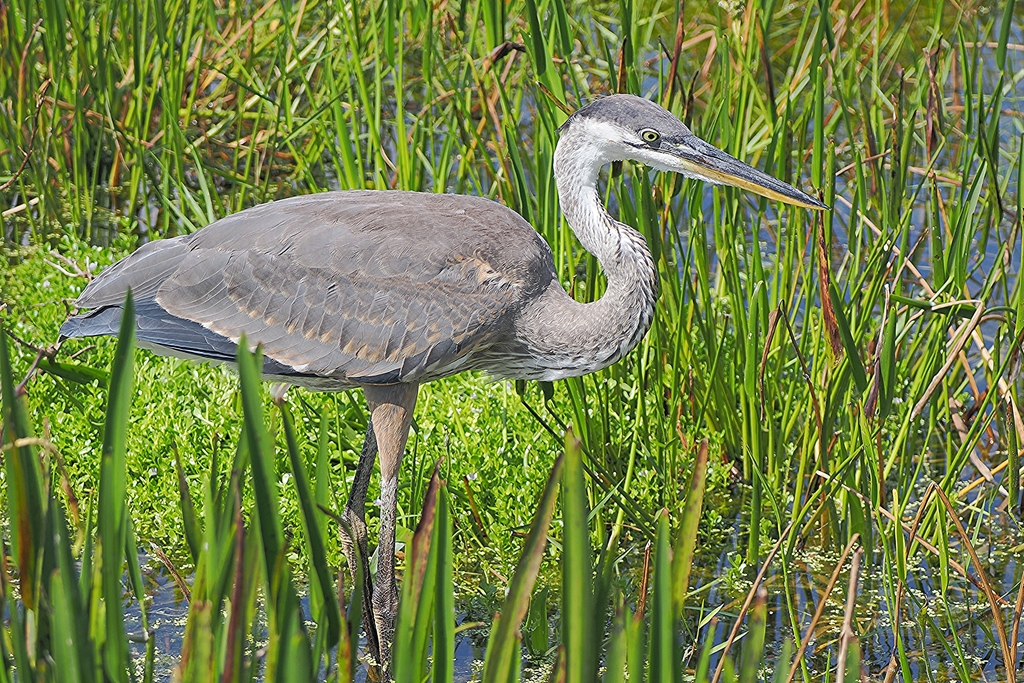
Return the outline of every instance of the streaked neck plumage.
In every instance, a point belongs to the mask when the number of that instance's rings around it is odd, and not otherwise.
[[[536,307],[527,321],[534,355],[552,359],[544,380],[586,374],[613,364],[634,348],[650,328],[657,296],[657,275],[649,247],[638,231],[612,218],[601,203],[597,185],[601,167],[622,157],[599,143],[585,121],[575,122],[563,132],[555,151],[554,171],[562,212],[583,247],[596,256],[606,276],[607,287],[603,296],[593,303],[581,304],[564,295],[559,288]]]

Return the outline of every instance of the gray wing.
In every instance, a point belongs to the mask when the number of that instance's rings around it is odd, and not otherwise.
[[[188,237],[152,243],[102,273],[76,302],[92,312],[66,322],[61,335],[107,334],[126,290],[131,286],[137,302],[139,339],[179,352],[222,360],[233,358],[235,342],[244,334],[251,345],[262,344],[266,359],[278,370],[264,369],[269,374],[299,374],[367,384],[427,380],[465,366],[466,356],[510,335],[514,318],[520,309],[549,284],[554,275],[550,250],[533,229],[515,213],[489,200],[463,196],[364,191],[315,194],[262,205],[221,220]]]

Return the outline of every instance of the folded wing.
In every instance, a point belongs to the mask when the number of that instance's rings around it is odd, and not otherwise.
[[[101,274],[76,302],[91,312],[67,321],[61,332],[64,337],[114,333],[125,291],[131,287],[137,300],[139,339],[175,352],[229,361],[243,333],[251,345],[261,344],[268,364],[264,372],[332,378],[342,383],[372,384],[425,380],[466,368],[471,355],[511,332],[512,319],[524,304],[547,286],[554,274],[550,251],[534,230],[513,212],[493,202],[473,197],[396,192],[341,192],[306,196],[262,205],[218,221],[191,236],[151,243]]]

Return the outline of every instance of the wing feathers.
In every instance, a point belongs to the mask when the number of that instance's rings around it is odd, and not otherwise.
[[[182,237],[147,243],[132,254],[106,269],[88,285],[76,301],[77,307],[85,309],[94,309],[106,306],[118,306],[122,304],[127,290],[132,289],[137,300],[151,296],[166,278],[175,271],[187,252],[187,247]]]
[[[233,353],[234,342],[244,333],[251,344],[263,344],[265,357],[296,372],[364,383],[389,383],[441,376],[466,365],[471,354],[511,331],[511,320],[525,302],[547,286],[554,274],[549,248],[521,218],[498,204],[476,198],[396,192],[346,192],[302,197],[264,205],[227,217],[188,237],[152,243],[105,271],[84,291],[79,304],[88,308],[119,305],[128,286],[165,314],[148,334],[168,347],[218,358]],[[91,325],[107,330],[110,321],[96,319]]]

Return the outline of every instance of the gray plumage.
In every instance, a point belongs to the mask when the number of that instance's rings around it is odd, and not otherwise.
[[[322,389],[345,389],[359,385],[428,381],[470,368],[497,371],[494,353],[526,353],[515,341],[510,320],[555,280],[551,253],[545,242],[520,216],[497,203],[474,197],[403,192],[351,191],[302,196],[261,205],[222,219],[191,235],[148,244],[100,275],[75,303],[94,312],[68,321],[60,332],[66,337],[116,332],[119,307],[128,288],[133,290],[139,317],[138,339],[155,346],[215,360],[231,360],[240,335],[264,348],[266,374]]]
[[[554,379],[582,369],[610,364],[628,350],[605,344],[603,335],[575,336],[582,348],[567,346],[557,330],[584,329],[586,307],[571,300],[558,283],[548,244],[517,214],[495,202],[474,197],[403,192],[352,191],[308,195],[257,206],[221,220],[191,235],[147,244],[93,280],[75,304],[93,312],[70,319],[60,330],[65,337],[117,333],[124,294],[131,287],[136,301],[139,340],[160,350],[221,361],[232,361],[236,342],[243,333],[252,344],[263,344],[266,375],[319,389],[347,389],[358,385],[429,381],[465,370],[483,370],[498,378]],[[653,298],[653,268],[647,256],[650,285],[647,294]]]
[[[636,346],[652,324],[657,293],[656,270],[647,243],[635,229],[613,219],[602,206],[597,187],[600,168],[611,161],[630,160],[715,183],[730,183],[776,200],[811,208],[825,208],[819,201],[723,153],[693,135],[677,118],[651,101],[618,94],[592,102],[565,121],[555,153],[554,170],[562,211],[583,247],[598,257],[607,279],[605,295],[593,303],[577,303],[560,287],[549,246],[518,214],[495,202],[475,197],[391,191],[346,191],[297,197],[254,207],[220,220],[189,236],[150,243],[100,274],[75,302],[85,312],[68,320],[60,330],[63,337],[117,334],[125,292],[133,290],[139,343],[173,354],[231,362],[240,336],[264,348],[264,375],[321,390],[364,388],[372,418],[344,516],[353,534],[345,533],[346,556],[354,567],[354,544],[368,557],[363,509],[375,453],[381,455],[381,523],[378,581],[363,609],[370,649],[379,662],[388,663],[397,598],[393,553],[397,476],[419,384],[468,370],[481,370],[496,378],[553,380],[592,372],[616,362]]]

